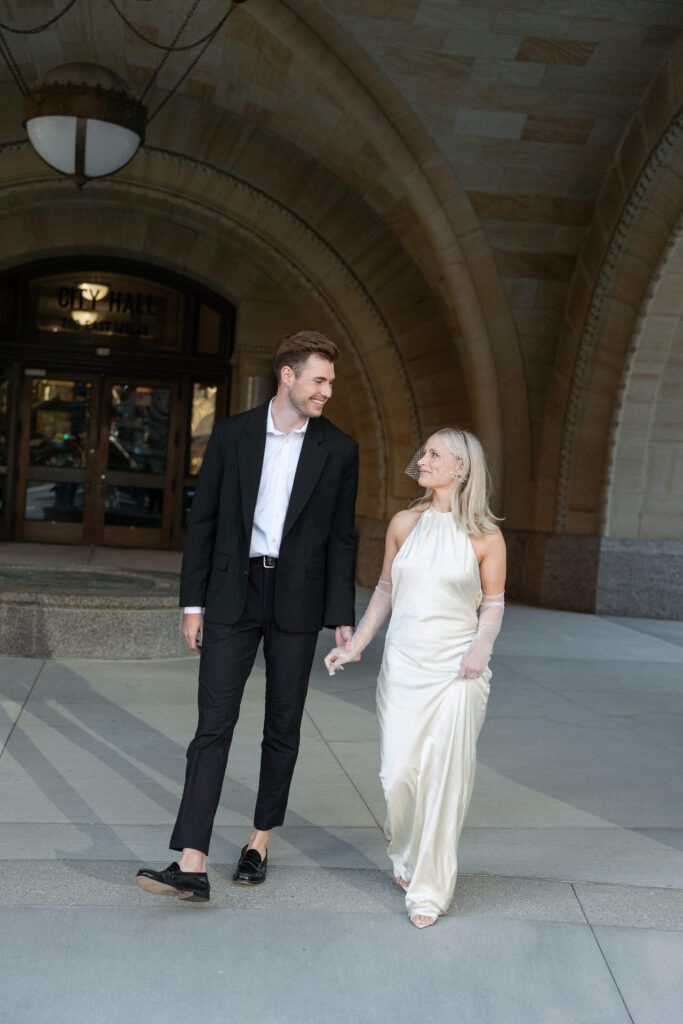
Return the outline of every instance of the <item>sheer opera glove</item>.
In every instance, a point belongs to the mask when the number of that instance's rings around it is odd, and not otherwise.
[[[336,647],[325,657],[324,661],[330,675],[334,675],[337,670],[343,670],[344,664],[360,660],[360,655],[391,615],[391,605],[392,583],[380,579],[373,593],[367,608],[351,640],[343,647]]]
[[[478,678],[488,666],[494,644],[500,630],[504,611],[504,592],[494,595],[483,595],[479,610],[479,622],[477,632],[470,646],[463,656],[457,676],[459,678]]]

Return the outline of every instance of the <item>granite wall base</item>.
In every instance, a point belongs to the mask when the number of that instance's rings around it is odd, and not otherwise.
[[[602,614],[671,619],[683,619],[683,541],[636,541],[614,538],[602,538],[601,543],[597,604],[597,611]]]

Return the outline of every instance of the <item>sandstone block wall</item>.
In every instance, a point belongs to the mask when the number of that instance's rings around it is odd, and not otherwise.
[[[269,350],[279,335],[300,325],[316,325],[336,338],[344,352],[331,417],[360,440],[362,456],[360,577],[373,576],[378,526],[414,495],[402,468],[420,440],[436,427],[455,423],[475,430],[485,443],[494,476],[496,509],[504,516],[522,593],[551,603],[555,568],[574,550],[587,567],[574,603],[599,606],[607,564],[618,557],[601,539],[666,542],[683,538],[681,444],[683,431],[679,227],[683,213],[683,146],[679,113],[683,99],[683,6],[654,0],[587,4],[582,0],[456,3],[428,0],[246,0],[149,129],[146,146],[125,170],[78,193],[39,161],[24,138],[17,91],[3,68],[0,76],[0,269],[43,257],[85,251],[135,258],[185,273],[229,298],[238,308],[233,408],[267,390]],[[149,80],[159,56],[104,6],[96,25],[80,4],[43,34],[12,38],[13,51],[28,82],[64,60],[92,60],[111,66],[139,92]],[[166,41],[187,12],[184,0],[168,0],[160,21],[156,7],[136,13],[142,33]],[[167,95],[187,58],[172,56],[149,94],[151,110]],[[218,19],[218,1],[201,5],[187,32],[197,38]],[[16,9],[15,18],[28,25],[30,12]]]

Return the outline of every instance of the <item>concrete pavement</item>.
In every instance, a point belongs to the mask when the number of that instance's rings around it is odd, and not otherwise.
[[[167,844],[181,789],[185,747],[194,726],[197,662],[192,658],[140,662],[1,660],[0,744],[0,1019],[6,1024],[160,1024],[171,1019],[207,1024],[255,1020],[267,1024],[357,1022],[457,1021],[463,1024],[676,1024],[683,1019],[683,816],[680,726],[683,707],[683,624],[600,618],[511,606],[497,647],[489,711],[480,741],[478,781],[460,851],[461,873],[453,908],[434,928],[419,932],[408,924],[399,890],[391,883],[383,835],[373,692],[381,646],[375,642],[362,662],[330,680],[319,658],[313,675],[288,819],[272,843],[268,881],[254,892],[230,884],[231,870],[250,823],[257,779],[264,678],[260,661],[248,683],[211,852],[212,901],[208,907],[187,906],[142,893],[132,882],[139,864],[170,862]],[[331,645],[328,631],[321,636],[320,657]]]

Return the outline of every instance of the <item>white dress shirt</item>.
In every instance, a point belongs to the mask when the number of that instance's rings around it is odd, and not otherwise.
[[[272,399],[268,409],[265,450],[250,544],[250,558],[266,555],[278,558],[285,519],[295,475],[308,422],[286,434],[276,428],[272,416]],[[184,608],[186,614],[202,612],[202,608],[193,606]]]

